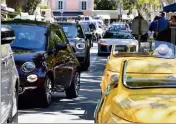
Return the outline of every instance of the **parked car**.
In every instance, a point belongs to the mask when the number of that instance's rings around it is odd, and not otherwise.
[[[20,82],[21,80],[19,91],[20,96],[24,96],[29,93],[33,92],[38,98],[37,100],[40,102],[42,107],[46,107],[50,105],[51,101],[52,93],[56,91],[57,92],[61,92],[65,91],[67,98],[75,98],[78,96],[80,87],[80,68],[79,63],[62,29],[58,24],[28,20],[13,20],[9,21],[2,22],[3,25],[7,25],[12,27],[15,31],[16,39],[11,45],[12,49],[15,54],[15,60],[16,64],[20,77]]]
[[[90,47],[88,45],[89,41],[87,40],[82,28],[80,24],[75,23],[61,22],[63,23],[59,23],[62,27],[72,47],[74,52],[78,59],[81,65],[81,68],[84,70],[88,70],[88,69],[90,65]]]
[[[175,57],[176,59],[175,50],[175,45],[167,42],[157,41],[153,43],[153,47],[152,51],[141,53],[134,53],[137,54],[130,57],[130,54],[128,55],[129,57],[119,57],[119,59],[124,59],[119,62],[118,58],[111,60],[111,64],[109,70],[110,74],[105,75],[104,80],[107,80],[108,86],[107,84],[106,90],[103,94],[101,99],[96,108],[94,116],[95,118],[95,123],[176,123],[175,115],[176,109],[176,93],[176,64]],[[117,70],[120,70],[119,75]]]
[[[131,45],[135,45],[136,47],[135,51],[136,50],[137,51],[139,50],[138,45],[138,41],[134,39],[131,33],[122,31],[117,32],[115,31],[107,31],[103,37],[102,40],[101,38],[98,44],[98,55],[103,55],[107,54],[109,55],[111,51],[112,45],[118,45],[119,47],[118,49],[123,51],[124,49],[125,51],[127,44],[128,46]]]
[[[11,28],[7,27],[1,26],[1,48],[0,46],[1,54],[1,108],[0,106],[1,114],[0,116],[1,118],[0,122],[3,123],[10,123],[14,122],[17,123],[18,101],[18,88],[20,83],[19,81],[19,77],[18,72],[16,68],[12,50],[10,44],[11,43],[12,43],[15,38],[15,36],[14,32]]]

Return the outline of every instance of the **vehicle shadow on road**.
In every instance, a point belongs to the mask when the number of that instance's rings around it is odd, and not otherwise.
[[[78,120],[94,120],[94,116],[93,118],[95,108],[99,99],[100,99],[100,87],[101,77],[102,77],[106,62],[106,58],[108,57],[100,57],[102,58],[97,58],[97,59],[91,66],[88,72],[85,72],[81,74],[81,85],[80,94],[78,98],[72,99],[67,99],[64,93],[58,93],[54,95],[53,94],[52,103],[48,108],[43,108],[45,109],[35,107],[35,102],[31,104],[28,102],[31,102],[32,101],[28,98],[28,101],[25,101],[29,106],[21,108],[20,109],[20,114],[35,114],[39,113],[42,114],[46,114],[61,115],[63,116],[58,116],[57,120],[54,121],[59,122],[64,119],[64,115],[68,115],[71,117],[65,119],[77,121]],[[33,107],[33,108],[31,111],[30,109]]]

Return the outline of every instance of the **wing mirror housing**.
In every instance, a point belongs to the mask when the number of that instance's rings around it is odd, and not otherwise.
[[[58,51],[67,49],[67,44],[61,43],[56,43],[56,50]]]
[[[109,91],[118,85],[119,77],[117,74],[113,74],[110,79],[110,83],[107,88],[107,91]]]
[[[8,44],[12,43],[15,39],[15,33],[11,28],[7,27],[1,27],[1,44]]]

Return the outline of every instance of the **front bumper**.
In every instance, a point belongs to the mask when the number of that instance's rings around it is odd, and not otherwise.
[[[45,85],[43,85],[45,81],[45,77],[38,77],[37,81],[36,81],[32,83],[27,81],[27,76],[26,78],[22,77],[20,77],[20,86],[18,92],[20,95],[24,93],[25,93],[25,92],[30,90],[30,91],[34,90],[38,88],[41,88]]]

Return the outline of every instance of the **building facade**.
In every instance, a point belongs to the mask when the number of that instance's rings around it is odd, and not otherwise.
[[[78,16],[79,15],[92,16],[92,12],[94,9],[94,0],[51,0],[51,8],[53,12],[53,14],[55,18],[55,19],[63,17],[68,18],[73,18]]]

